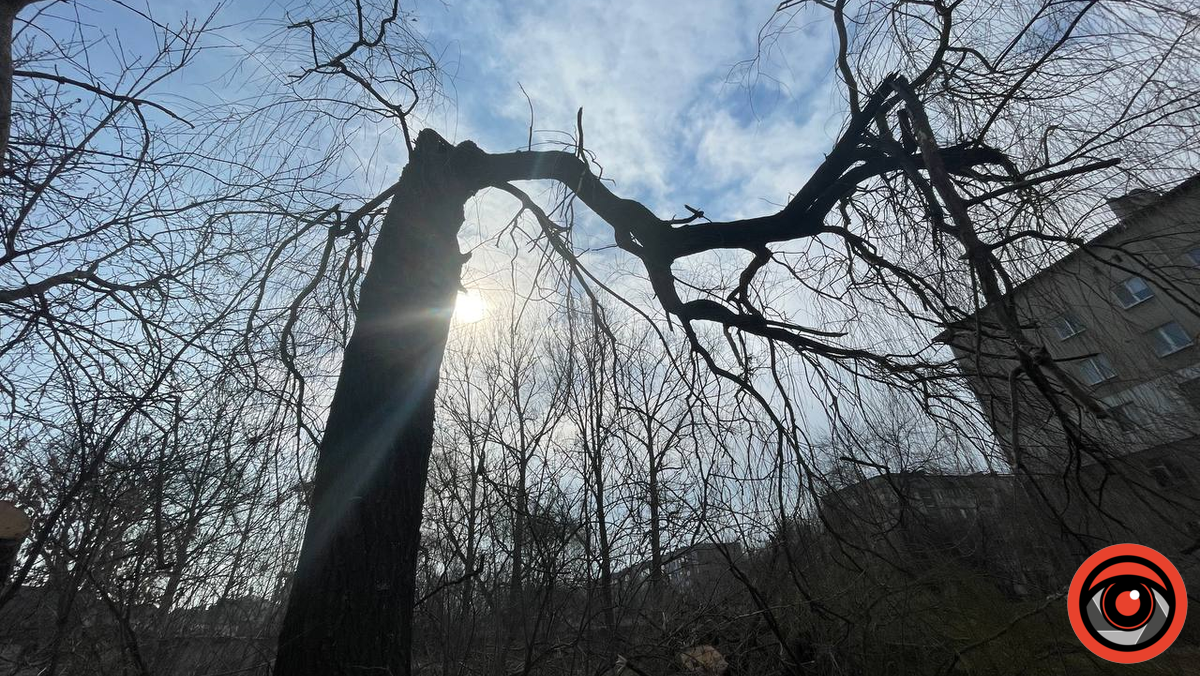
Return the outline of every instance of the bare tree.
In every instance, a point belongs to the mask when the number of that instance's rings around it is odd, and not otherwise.
[[[139,673],[207,665],[216,670],[269,665],[271,650],[261,640],[276,633],[268,611],[261,614],[245,660],[203,647],[199,626],[243,601],[268,607],[285,591],[280,572],[293,566],[296,515],[307,503],[305,464],[313,449],[302,433],[313,413],[294,414],[305,395],[293,373],[309,372],[310,356],[339,343],[335,330],[293,337],[309,324],[313,296],[327,300],[308,262],[325,254],[333,280],[353,280],[361,267],[361,239],[370,236],[374,215],[369,205],[340,231],[340,211],[328,207],[347,196],[328,170],[342,159],[341,142],[279,149],[275,138],[321,126],[338,134],[309,99],[294,95],[306,85],[261,79],[272,100],[265,105],[185,95],[202,79],[204,60],[232,44],[212,14],[166,21],[152,12],[114,3],[94,22],[93,8],[55,3],[4,3],[1,52],[0,218],[5,242],[0,257],[0,361],[7,414],[1,428],[4,493],[27,509],[35,522],[10,583],[0,587],[0,609],[18,619],[4,622],[6,638],[31,639],[13,669],[37,668],[47,673],[117,669],[114,660]],[[39,636],[25,637],[22,626],[37,628]],[[169,85],[186,89],[173,97]]]
[[[504,190],[537,219],[550,246],[568,261],[581,286],[600,288],[551,217],[513,181],[548,180],[561,184],[611,227],[616,245],[640,263],[662,311],[680,323],[694,350],[717,374],[741,386],[774,418],[786,444],[797,445],[801,432],[793,415],[773,415],[773,402],[747,374],[748,351],[734,350],[731,365],[699,341],[697,326],[716,325],[735,337],[735,344],[774,344],[792,351],[820,371],[831,395],[846,387],[828,368],[940,398],[934,385],[948,374],[946,362],[855,341],[854,332],[813,329],[764,304],[763,286],[783,278],[801,285],[815,272],[771,245],[808,241],[844,248],[850,263],[838,284],[853,287],[866,274],[898,305],[889,312],[914,324],[946,325],[983,304],[996,308],[1000,332],[1041,397],[1096,405],[1041,349],[1005,304],[1005,290],[1013,285],[1012,253],[1030,242],[1073,243],[1070,221],[1047,219],[1040,205],[1081,185],[1079,177],[1109,171],[1125,158],[1127,170],[1149,160],[1135,145],[1162,120],[1176,120],[1173,152],[1191,147],[1184,131],[1192,126],[1190,70],[1172,71],[1182,87],[1177,95],[1145,86],[1159,63],[1180,63],[1183,37],[1149,40],[1150,34],[1186,36],[1185,18],[1164,8],[1130,3],[1108,12],[1093,3],[1003,14],[1008,23],[982,31],[975,12],[994,11],[936,3],[920,6],[921,21],[887,23],[895,8],[867,6],[854,21],[877,22],[884,29],[849,39],[847,6],[830,5],[841,41],[837,67],[851,108],[841,135],[808,181],[774,214],[732,221],[709,221],[699,209],[684,219],[664,218],[615,192],[595,174],[581,141],[575,151],[524,151],[491,155],[468,141],[453,147],[430,129],[419,134],[377,243],[322,449],[317,479],[318,493],[290,612],[310,619],[285,628],[278,671],[287,674],[377,666],[408,674],[407,615],[412,593],[406,585],[387,609],[401,618],[400,632],[370,630],[362,623],[335,629],[315,618],[349,618],[366,598],[337,582],[355,570],[354,589],[365,589],[360,573],[373,569],[412,578],[425,464],[430,451],[431,404],[436,383],[430,366],[439,363],[461,260],[454,238],[466,199],[487,187]],[[736,280],[720,289],[696,291],[683,279],[685,259],[712,251],[735,251],[749,258]],[[1128,45],[1103,37],[1101,27],[1118,29],[1149,50],[1115,77],[1093,73],[1082,64],[1091,59],[1117,57]],[[1080,131],[1057,134],[1048,114],[1072,120],[1071,105],[1102,95],[1106,121],[1080,120]],[[444,308],[437,321],[423,320],[377,334],[388,316],[414,316],[430,307]],[[395,410],[420,410],[422,415],[383,426]],[[383,541],[403,540],[382,550],[358,534],[368,532]],[[1063,69],[1076,75],[1069,88],[1056,84]],[[360,477],[365,466],[388,468],[370,478]],[[886,241],[892,234],[909,245],[899,249]],[[368,562],[347,560],[333,553],[345,551]],[[334,490],[364,483],[362,490]],[[781,13],[801,3],[783,3]]]
[[[143,59],[116,48],[117,65],[101,72],[88,55],[106,37],[59,3],[5,3],[0,9],[0,313],[0,389],[9,401],[4,478],[36,522],[11,586],[0,592],[0,611],[39,586],[54,607],[48,644],[30,663],[53,674],[79,668],[72,651],[92,638],[82,617],[106,616],[105,639],[138,674],[170,669],[176,656],[161,645],[193,610],[288,594],[275,673],[413,672],[414,609],[439,607],[442,622],[486,618],[497,645],[485,669],[506,673],[519,645],[521,672],[574,659],[580,671],[619,660],[620,576],[639,564],[636,527],[644,510],[654,586],[669,576],[671,542],[710,540],[743,591],[742,606],[697,601],[694,616],[660,628],[645,650],[685,648],[731,627],[755,627],[736,639],[747,651],[773,649],[795,670],[808,656],[726,540],[783,542],[791,595],[822,619],[879,618],[897,589],[918,600],[920,586],[865,548],[799,534],[830,549],[812,560],[877,565],[888,592],[848,611],[818,597],[847,578],[810,581],[789,541],[793,522],[813,517],[840,469],[855,480],[913,468],[910,439],[949,433],[990,445],[952,361],[925,334],[970,323],[984,340],[963,347],[978,360],[999,355],[1005,373],[978,372],[1021,392],[1024,409],[1061,428],[1067,459],[1050,470],[1067,480],[1087,457],[1109,463],[1096,430],[1111,413],[1012,303],[1013,290],[1047,261],[1080,249],[1103,223],[1093,208],[1117,189],[1178,181],[1196,150],[1195,15],[1149,1],[968,5],[938,1],[913,3],[782,2],[764,30],[761,55],[744,72],[770,68],[770,36],[803,19],[826,16],[847,117],[821,164],[775,214],[721,221],[722,204],[666,216],[619,195],[584,142],[582,110],[569,145],[496,154],[415,128],[440,87],[435,60],[398,2],[310,6],[253,49],[268,96],[207,106],[160,92],[191,69],[221,29],[210,17],[169,25],[119,4],[152,38]],[[506,196],[518,214],[504,231],[538,254],[539,291],[566,292],[564,322],[577,340],[563,348],[516,321],[495,352],[466,353],[445,368],[456,380],[438,418],[437,383],[465,258],[457,245],[465,203],[487,190]],[[364,128],[410,151],[403,174],[352,181],[338,144]],[[944,426],[928,436],[853,413],[882,392]],[[624,268],[617,274],[573,238],[580,205],[607,224]],[[550,629],[572,604],[598,598],[602,621],[577,621],[570,641]],[[292,565],[295,515],[309,516],[291,588],[276,575]],[[663,515],[671,482],[695,505],[685,519]],[[651,332],[633,339],[604,320],[618,309]],[[690,355],[650,352],[645,343],[682,338]],[[449,491],[427,506],[427,470],[436,445],[435,487]],[[952,444],[938,465],[970,466]],[[1147,275],[1187,300],[1170,273]],[[283,150],[270,139],[281,132],[302,141]],[[1141,262],[1146,254],[1125,242],[1117,253]],[[442,522],[420,539],[426,513]],[[149,603],[160,626],[140,622]],[[571,368],[545,369],[547,353]],[[337,388],[322,386],[339,364]],[[675,460],[687,475],[668,481]],[[1107,256],[1096,265],[1129,268]],[[581,300],[592,317],[578,325]]]

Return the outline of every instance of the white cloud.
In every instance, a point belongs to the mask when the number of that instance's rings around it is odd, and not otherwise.
[[[537,128],[574,132],[576,109],[584,107],[585,141],[623,194],[642,199],[664,216],[683,211],[683,203],[705,202],[728,216],[760,213],[769,206],[759,200],[784,201],[829,146],[825,132],[831,107],[822,86],[814,98],[814,85],[830,71],[829,59],[815,57],[828,51],[826,36],[798,30],[789,36],[815,58],[766,65],[778,82],[765,78],[758,83],[771,105],[751,108],[750,93],[737,83],[726,83],[732,68],[755,54],[758,35],[772,8],[761,3],[698,0],[684,4],[659,2],[616,4],[599,0],[564,2],[473,2],[454,5],[437,17],[434,42],[451,35],[457,40],[460,68],[457,138],[474,138],[488,149],[500,150],[524,145],[529,109],[517,83],[521,82],[534,104]],[[566,138],[543,133],[536,138]]]
[[[703,206],[710,218],[724,220],[771,213],[803,184],[829,148],[836,129],[836,122],[831,129],[827,108],[811,114],[804,120],[779,112],[766,119],[747,122],[739,122],[726,110],[716,110],[688,128],[687,140],[696,148],[694,175],[706,183],[712,202]]]

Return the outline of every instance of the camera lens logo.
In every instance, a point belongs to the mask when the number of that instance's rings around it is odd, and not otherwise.
[[[1166,650],[1180,633],[1186,616],[1187,597],[1182,579],[1174,566],[1157,551],[1138,544],[1120,544],[1105,548],[1088,558],[1075,574],[1068,592],[1068,611],[1072,627],[1084,646],[1099,656],[1113,662],[1129,664],[1149,660]]]

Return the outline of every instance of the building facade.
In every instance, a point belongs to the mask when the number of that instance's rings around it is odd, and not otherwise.
[[[1015,475],[992,473],[945,475],[915,471],[878,474],[825,494],[820,501],[821,515],[826,531],[853,548],[867,549],[899,565],[915,567],[951,561],[985,574],[1009,595],[1020,597],[1048,592],[1058,586],[1054,567],[1048,565],[1047,542],[1043,537],[1029,537],[1029,507]]]
[[[1053,395],[1049,397],[1021,372],[1012,344],[989,306],[947,330],[937,339],[949,345],[1007,459],[1032,500],[1048,507],[1048,531],[1057,530],[1073,555],[1118,542],[1139,542],[1159,549],[1182,567],[1194,566],[1200,532],[1200,345],[1200,175],[1162,195],[1142,190],[1109,202],[1119,221],[1088,243],[1015,287],[1006,298],[1026,332],[1062,376],[1052,381]]]

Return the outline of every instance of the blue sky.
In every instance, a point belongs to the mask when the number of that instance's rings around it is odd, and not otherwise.
[[[445,101],[417,109],[414,127],[431,126],[453,141],[473,140],[487,150],[499,152],[526,146],[532,103],[536,144],[568,141],[575,131],[577,109],[584,108],[585,143],[617,193],[641,200],[661,216],[685,215],[685,203],[703,210],[716,221],[774,212],[802,185],[832,143],[844,119],[844,102],[833,72],[834,36],[825,10],[773,18],[773,1],[695,0],[687,3],[587,0],[510,2],[505,0],[414,0],[401,5],[407,21],[423,34],[441,67]],[[147,9],[158,21],[175,25],[186,18],[203,19],[216,10],[216,32],[203,43],[210,47],[196,62],[145,96],[183,112],[200,102],[256,100],[258,106],[284,94],[283,82],[310,64],[304,30],[286,30],[287,24],[353,8],[302,2],[213,5],[165,0]],[[246,125],[253,139],[219,140],[218,154],[241,157],[245,144],[264,140],[279,157],[310,146],[317,155],[331,147],[344,158],[335,181],[363,201],[395,180],[407,159],[403,140],[394,124],[354,123],[341,139],[322,126],[329,121],[310,115],[297,121],[271,107],[263,124]],[[70,5],[46,4],[36,23],[46,40],[78,20],[96,41],[89,50],[89,73],[111,88],[121,70],[118,62],[144,58],[156,50],[155,36],[136,7],[112,0],[80,0]],[[490,195],[471,204],[459,242],[473,251],[510,219],[517,208],[508,196]],[[613,276],[623,293],[648,294],[635,261],[624,255],[605,253],[586,257],[591,265],[624,267]],[[502,291],[486,280],[507,264],[510,253],[494,246],[471,259],[464,283]],[[737,252],[679,262],[694,272],[736,275]],[[577,224],[575,245],[595,248],[613,245],[609,229],[586,217]],[[332,198],[321,192],[300,190],[294,195],[302,206],[318,210],[333,205],[309,201]],[[321,81],[321,95],[336,96],[329,88],[343,83],[335,78]],[[367,21],[373,23],[386,14],[378,10]]]
[[[509,2],[501,0],[414,0],[415,23],[439,58],[447,97],[442,105],[418,110],[418,126],[431,126],[453,141],[473,140],[489,151],[503,151],[526,146],[530,102],[534,110],[535,143],[566,142],[575,129],[577,110],[583,106],[586,143],[617,193],[641,200],[661,216],[683,215],[684,203],[704,210],[715,221],[774,212],[802,185],[830,147],[845,118],[845,104],[834,76],[834,38],[826,11],[773,18],[774,1],[609,2],[595,0]],[[309,64],[303,31],[286,31],[287,23],[327,13],[303,2],[233,5],[221,8],[215,23],[225,26],[206,43],[214,48],[196,63],[146,96],[185,111],[189,98],[206,104],[261,96],[260,106],[285,92],[282,82]],[[262,124],[247,124],[248,133],[270,144],[269,156],[332,149],[344,159],[332,181],[351,194],[343,205],[349,209],[396,180],[406,160],[403,140],[394,124],[347,124],[345,139],[321,127],[325,120],[308,106],[303,121],[269,107]],[[77,12],[97,40],[89,71],[110,85],[119,71],[117,52],[130,59],[156,50],[143,18],[112,0],[80,0],[43,6],[62,16]],[[496,298],[513,295],[505,266],[530,247],[505,243],[473,256],[464,273],[464,285]],[[512,198],[494,193],[469,205],[459,243],[466,249],[479,248],[517,212]],[[583,259],[622,294],[649,309],[656,307],[636,260],[610,250]],[[773,305],[805,325],[837,329],[853,318],[819,313],[812,292],[793,282],[777,288],[765,281]],[[704,254],[677,263],[675,270],[698,288],[735,279],[748,254],[738,251]],[[205,18],[213,8],[179,0],[163,0],[152,5],[157,20],[176,23],[186,16]],[[611,231],[584,217],[575,230],[576,247],[612,246]],[[334,196],[307,186],[289,192],[302,208],[316,211],[333,206]],[[243,139],[213,139],[217,155],[242,160]],[[54,37],[54,21],[37,21],[45,38]],[[817,240],[782,246],[794,254]],[[805,396],[804,408],[821,409],[819,401]],[[261,223],[244,223],[252,235]]]
[[[500,0],[466,0],[460,3],[427,2],[417,6],[420,24],[448,74],[446,91],[453,102],[426,120],[452,141],[473,140],[489,151],[503,151],[526,146],[531,103],[534,116],[534,142],[567,142],[575,130],[577,109],[584,107],[585,142],[619,195],[640,199],[661,216],[686,215],[685,204],[702,209],[712,219],[729,219],[774,212],[802,185],[833,141],[844,118],[845,105],[833,73],[834,37],[825,12],[792,16],[768,50],[759,50],[759,37],[772,17],[774,3],[719,0],[619,3],[591,0],[511,2]],[[459,239],[469,249],[512,216],[515,207],[504,198],[491,198],[468,208],[468,223]],[[635,263],[619,256],[606,262],[632,272],[609,277],[626,292],[653,306]],[[577,224],[575,239],[578,246],[611,246],[611,231],[586,216]],[[467,271],[467,284],[488,287],[489,269],[501,260],[477,256]],[[702,269],[727,266],[736,256],[690,260],[685,264]]]
[[[586,144],[618,193],[642,200],[662,217],[683,213],[684,203],[703,209],[711,219],[726,220],[776,211],[803,183],[828,150],[845,116],[845,105],[834,77],[833,38],[827,12],[808,9],[788,17],[773,17],[774,0],[690,0],[689,2],[610,2],[604,0],[410,0],[405,18],[424,35],[439,56],[447,98],[443,105],[417,111],[418,126],[430,125],[454,141],[471,139],[492,152],[524,147],[530,106],[521,90],[528,93],[536,120],[534,142],[565,141],[574,132],[577,108],[585,109]],[[146,95],[149,99],[186,109],[185,96],[204,102],[261,95],[263,104],[283,90],[288,76],[302,71],[307,59],[303,31],[286,31],[289,22],[347,9],[345,0],[330,0],[314,10],[308,2],[229,3],[217,15],[227,27],[208,43],[216,48],[195,66]],[[282,113],[250,131],[271,144],[270,151],[292,161],[291,151],[334,149],[343,160],[327,193],[307,185],[290,191],[300,209],[323,209],[338,197],[329,192],[351,192],[358,203],[394,181],[407,158],[397,128],[361,123],[348,124],[345,139],[320,127],[321,115],[307,105],[310,127]],[[76,16],[95,40],[87,70],[110,89],[121,70],[117,63],[152,54],[156,46],[134,6],[120,0],[76,0],[74,3],[39,3],[24,12]],[[472,206],[463,234],[464,246],[479,244],[484,223],[497,230],[516,211],[513,203],[490,198]],[[691,258],[678,264],[697,287],[722,274],[727,281],[745,251]],[[183,16],[205,17],[213,10],[195,0],[164,0],[147,5],[161,21],[178,22]],[[825,328],[808,320],[816,304],[803,290],[779,289],[779,303],[795,320]],[[49,47],[73,21],[34,23],[40,46],[50,50],[37,68],[60,69],[61,59]],[[611,234],[585,221],[577,231],[576,246],[611,245]],[[812,317],[838,326],[860,319],[856,305],[840,305],[833,317]],[[224,157],[242,152],[240,136],[230,146],[223,137],[212,142]],[[638,271],[626,255],[633,274],[616,274],[621,283],[636,284]],[[477,256],[467,275],[489,275]],[[777,246],[792,253],[817,239]],[[970,30],[987,31],[988,22],[966,24]],[[1079,120],[1089,125],[1093,110],[1082,111]]]
[[[661,213],[682,212],[683,202],[707,209],[712,217],[733,217],[769,211],[797,188],[828,146],[841,120],[842,101],[832,85],[832,41],[825,24],[794,22],[790,34],[750,72],[744,64],[757,55],[758,33],[771,17],[773,3],[701,0],[684,4],[661,2],[615,3],[594,0],[514,2],[472,0],[444,5],[432,1],[419,8],[430,43],[444,50],[456,105],[433,125],[454,140],[470,138],[495,151],[525,145],[530,111],[520,87],[524,87],[534,107],[535,129],[574,132],[576,109],[584,107],[585,141],[621,192],[643,199]],[[543,130],[534,140],[562,139],[562,135]]]
[[[684,212],[683,203],[705,209],[711,218],[731,218],[770,212],[798,188],[832,143],[846,106],[833,78],[833,35],[825,12],[801,13],[771,26],[785,29],[760,52],[759,36],[772,19],[774,1],[698,0],[686,3],[585,0],[511,2],[507,0],[419,0],[400,4],[417,19],[409,24],[425,35],[442,68],[447,102],[421,111],[418,126],[432,126],[452,141],[471,139],[492,152],[525,146],[530,110],[521,86],[528,94],[535,112],[535,142],[567,139],[561,132],[574,133],[577,108],[585,109],[585,141],[620,193],[643,200],[663,216]],[[302,32],[281,30],[287,22],[330,12],[303,1],[219,5],[216,23],[228,26],[210,45],[219,46],[200,65],[158,88],[153,100],[166,102],[177,96],[239,98],[255,92],[255,67],[237,63],[256,43],[290,41],[303,48]],[[91,49],[94,59],[120,49],[130,58],[152,49],[144,21],[133,10],[143,5],[84,0],[69,7],[42,5],[48,12],[79,16],[111,41],[106,49]],[[148,5],[155,18],[168,22],[207,16],[218,4],[168,0]],[[372,173],[394,174],[404,163],[402,146],[381,154],[389,166],[375,166]],[[378,152],[378,138],[364,139],[360,156]],[[270,63],[280,73],[289,72],[285,63]]]

